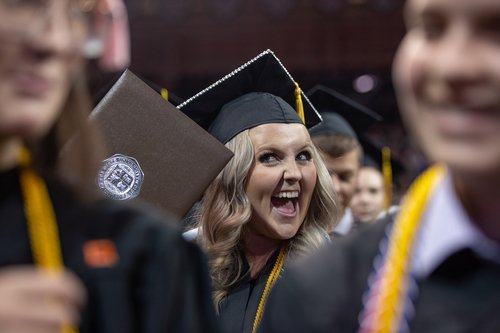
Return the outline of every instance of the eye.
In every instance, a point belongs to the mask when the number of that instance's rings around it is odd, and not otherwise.
[[[341,182],[351,182],[353,180],[354,176],[354,174],[350,172],[340,172],[342,173],[338,173],[338,177]]]
[[[301,151],[296,157],[297,160],[300,161],[310,161],[312,158],[312,154],[308,151]]]
[[[273,153],[264,153],[260,155],[259,155],[258,159],[260,163],[267,164],[269,164],[274,163],[278,161],[278,157]]]
[[[493,15],[492,17],[488,17],[481,20],[477,23],[479,32],[478,33],[485,37],[493,40],[499,43],[500,39],[500,21],[499,23],[500,18],[499,15]]]

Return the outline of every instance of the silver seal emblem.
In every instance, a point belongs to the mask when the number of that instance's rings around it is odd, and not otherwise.
[[[120,154],[116,154],[103,161],[97,177],[97,181],[99,188],[103,191],[106,196],[116,200],[126,200],[131,199],[139,195],[144,178],[144,174],[137,160],[128,156]]]

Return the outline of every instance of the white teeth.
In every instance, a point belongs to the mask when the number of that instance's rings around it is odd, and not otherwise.
[[[294,191],[290,192],[281,192],[276,195],[275,196],[275,197],[282,198],[298,198],[299,194],[299,192],[297,191]]]

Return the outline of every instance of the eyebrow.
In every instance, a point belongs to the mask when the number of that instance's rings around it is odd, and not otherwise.
[[[283,149],[279,147],[272,143],[267,143],[262,145],[256,149],[255,148],[255,152],[259,152],[265,150],[278,151],[282,151]],[[309,149],[311,150],[313,149],[313,145],[311,141],[309,141],[304,145],[300,147],[297,151],[301,151],[305,149]],[[288,144],[286,147],[290,147]]]

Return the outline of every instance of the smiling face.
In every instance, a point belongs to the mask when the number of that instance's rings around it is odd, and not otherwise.
[[[393,73],[398,99],[405,122],[420,142],[423,149],[430,159],[445,162],[455,173],[499,175],[500,168],[500,2],[496,0],[408,0],[407,5],[406,20],[408,31],[396,55],[393,68]]]
[[[376,219],[377,216],[383,211],[385,199],[384,180],[381,172],[371,167],[364,167],[360,169],[358,176],[356,190],[351,202],[351,207],[353,215],[356,219],[362,222],[370,222]]]
[[[56,119],[69,92],[71,72],[74,70],[75,58],[72,53],[74,35],[68,31],[69,19],[65,11],[68,1],[54,1],[49,7],[46,21],[35,32],[25,33],[20,26],[15,32],[0,24],[0,140],[16,137],[32,139],[44,135]],[[6,11],[0,11],[0,15],[6,16]],[[6,17],[0,17],[0,21],[4,21]]]
[[[275,240],[285,240],[294,237],[305,219],[316,183],[317,176],[313,156],[312,143],[307,129],[302,124],[265,124],[253,128],[248,132],[255,152],[254,163],[248,175],[246,186],[246,192],[252,207],[252,218],[248,225],[249,232]]]

